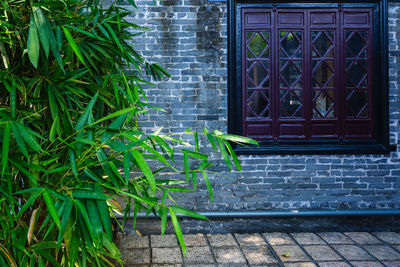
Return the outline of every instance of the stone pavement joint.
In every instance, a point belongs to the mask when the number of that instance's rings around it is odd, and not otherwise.
[[[175,235],[153,235],[140,237],[127,235],[120,238],[119,246],[121,250],[124,266],[147,266],[152,267],[161,266],[208,267],[259,266],[294,267],[312,267],[316,266],[325,267],[379,267],[383,266],[392,267],[400,267],[400,233],[392,232],[346,232],[288,233],[274,232],[276,233],[232,234],[192,234],[184,235],[188,255],[184,256]]]

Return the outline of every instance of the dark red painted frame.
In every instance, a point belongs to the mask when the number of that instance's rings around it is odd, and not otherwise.
[[[242,53],[242,75],[243,79],[242,86],[242,134],[260,140],[332,140],[355,139],[360,140],[373,139],[373,110],[372,97],[374,81],[372,76],[373,64],[373,10],[369,8],[342,8],[306,9],[281,9],[247,8],[242,10]],[[271,119],[266,118],[261,120],[246,117],[247,92],[246,87],[247,74],[246,69],[246,31],[270,31],[270,60],[271,64],[270,77]],[[279,30],[299,30],[303,31],[302,45],[303,53],[303,99],[303,119],[279,118],[279,107],[280,103],[279,90],[279,45],[280,41]],[[345,42],[344,35],[344,30],[368,30],[368,95],[368,105],[370,118],[366,120],[345,118],[345,82],[344,61]],[[312,80],[312,41],[311,34],[312,30],[330,30],[335,32],[335,45],[334,49],[337,59],[335,63],[335,112],[338,120],[320,119],[313,119]],[[277,18],[282,14],[303,14],[302,25],[280,25]],[[312,15],[326,13],[334,13],[336,25],[328,24],[312,25],[311,20]],[[357,18],[357,14],[367,13],[368,22],[364,25],[346,24],[345,16],[351,15]],[[260,14],[264,14],[265,22],[254,20],[249,23],[249,14],[255,17]],[[281,131],[286,129],[286,135]]]

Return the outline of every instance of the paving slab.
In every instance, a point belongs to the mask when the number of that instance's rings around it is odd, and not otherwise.
[[[276,232],[272,232],[274,233],[264,233],[263,235],[270,245],[294,245],[295,243],[291,237],[288,234],[284,233]]]
[[[275,264],[278,262],[273,255],[269,249],[265,247],[243,247],[242,250],[245,256],[245,257],[250,265]]]
[[[391,244],[400,244],[400,234],[395,232],[373,232],[375,233],[371,233],[376,236],[385,242]]]
[[[400,260],[400,253],[390,247],[383,245],[367,245],[362,247],[366,248],[365,249],[375,257],[380,260]]]
[[[223,248],[215,248],[214,250],[214,254],[218,263],[246,263],[246,261],[238,247],[227,247]]]
[[[151,262],[150,257],[150,250],[149,248],[145,248],[143,249],[123,249],[121,250],[121,254],[124,264],[124,266],[127,266],[135,264],[147,264]]]
[[[299,246],[295,245],[290,245],[286,246],[273,246],[273,248],[280,259],[285,262],[296,261],[308,261],[308,257],[306,255],[301,249]]]
[[[163,235],[165,236],[157,235],[151,235],[150,237],[151,247],[155,248],[172,247],[178,247],[178,243],[175,235],[171,234],[172,235]]]
[[[351,261],[350,263],[355,267],[382,267],[383,265],[377,262],[373,261]]]
[[[314,263],[310,262],[298,262],[296,263],[285,263],[285,267],[316,267],[316,265]]]
[[[357,243],[361,245],[372,244],[378,244],[383,243],[380,241],[372,235],[366,232],[345,232],[347,233],[343,233],[346,235],[356,242]]]
[[[354,242],[346,236],[344,234],[337,232],[321,232],[323,233],[318,233],[319,236],[328,243],[331,244],[354,244]]]
[[[208,246],[206,240],[205,236],[202,234],[188,234],[184,236],[185,245],[188,247],[195,247]]]
[[[140,248],[148,248],[149,246],[149,236],[141,236],[143,237],[137,236],[126,236],[121,239],[120,244],[121,249]]]
[[[209,247],[187,247],[187,254],[185,260],[184,258],[185,263],[213,263],[215,262],[212,255],[211,251]]]
[[[355,245],[334,245],[333,248],[340,254],[345,258],[348,260],[362,261],[365,260],[373,260],[373,258],[365,251],[359,247]]]
[[[383,261],[383,265],[384,264],[388,267],[399,267],[400,265],[400,261]]]
[[[207,234],[207,238],[208,238],[210,243],[212,247],[228,247],[237,246],[237,244],[235,240],[231,234]]]
[[[164,264],[168,264],[172,263],[174,264],[183,262],[181,253],[180,248],[174,248],[170,247],[166,248],[161,248],[155,247],[157,248],[152,248],[152,262],[155,263]]]
[[[324,241],[315,234],[313,233],[291,233],[292,236],[299,244],[304,245],[322,244],[326,244]]]
[[[352,266],[347,263],[343,261],[329,261],[327,262],[318,262],[319,266],[322,267],[349,267]]]
[[[343,259],[342,258],[328,246],[326,245],[314,245],[312,246],[305,246],[303,247],[314,260],[319,261],[331,261],[335,260],[335,261]]]
[[[235,236],[240,246],[266,246],[266,244],[261,235],[259,234],[235,234]]]

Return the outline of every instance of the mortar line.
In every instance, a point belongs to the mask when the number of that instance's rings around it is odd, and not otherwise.
[[[373,255],[360,244],[358,243],[348,235],[347,235],[344,233],[342,233],[356,244],[354,245],[360,248],[373,258],[373,260],[378,262],[382,264],[383,266],[387,266],[384,264],[377,258]],[[371,244],[364,244],[367,245],[373,245]],[[361,232],[364,233],[369,233],[367,232]]]
[[[246,262],[247,266],[251,266],[250,265],[241,247],[241,246],[236,237],[235,234],[231,234],[236,242],[240,251],[242,254]]]
[[[353,267],[354,265],[342,255],[341,254],[340,252],[335,249],[332,245],[319,235],[320,234],[316,232],[315,234],[320,237],[322,241],[323,240],[327,245],[328,246],[342,258],[344,262],[345,261],[348,264]],[[342,244],[337,244],[340,245]],[[345,243],[344,245],[346,245]]]
[[[291,233],[288,233],[288,234],[293,240],[301,249],[311,261],[313,263],[317,266],[319,267],[320,266],[311,256],[304,248],[303,245],[302,245],[293,237]]]
[[[278,263],[278,264],[280,267],[284,267],[284,263],[282,262],[280,258],[277,254],[273,248],[266,239],[264,235],[262,234],[261,233],[262,238],[266,244],[268,248],[276,259],[277,259]]]
[[[215,256],[213,249],[207,236],[207,234],[203,234],[203,235],[205,238],[207,244],[210,250],[212,258],[213,258],[214,262],[214,266],[217,267],[218,265],[218,263]]]

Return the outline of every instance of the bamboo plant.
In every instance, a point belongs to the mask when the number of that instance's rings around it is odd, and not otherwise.
[[[0,140],[1,152],[0,173],[0,266],[107,266],[116,261],[121,263],[120,252],[113,242],[113,224],[120,223],[113,215],[119,211],[125,219],[132,211],[134,218],[139,210],[160,216],[162,234],[166,229],[168,214],[184,252],[184,242],[177,215],[181,214],[203,219],[204,216],[178,206],[173,199],[175,191],[189,193],[196,190],[197,178],[204,179],[212,201],[211,185],[207,173],[212,163],[199,145],[199,138],[204,138],[224,159],[229,170],[233,164],[240,170],[240,165],[230,143],[257,143],[250,139],[214,131],[176,133],[172,135],[164,135],[160,129],[151,134],[144,134],[139,125],[139,118],[150,109],[157,108],[148,104],[142,85],[151,83],[144,78],[149,74],[156,80],[169,75],[161,66],[147,62],[129,43],[139,37],[143,28],[126,20],[132,11],[118,6],[119,0],[106,7],[98,0],[0,0]],[[192,136],[194,145],[190,145],[182,135]],[[183,157],[184,166],[175,163],[176,156]],[[196,167],[190,167],[189,161],[197,161]],[[180,173],[184,179],[173,179]],[[128,0],[131,5],[136,8],[134,1]],[[152,168],[150,162],[160,167]],[[124,199],[122,204],[116,199]]]

